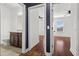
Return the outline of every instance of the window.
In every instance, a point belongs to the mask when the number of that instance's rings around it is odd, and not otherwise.
[[[64,22],[62,20],[58,19],[57,21],[56,19],[56,26],[57,32],[58,32],[62,31],[63,33]]]

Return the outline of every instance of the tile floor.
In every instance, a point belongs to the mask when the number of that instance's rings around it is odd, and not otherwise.
[[[16,47],[10,46],[8,46],[0,45],[1,52],[1,56],[19,56],[20,53],[21,55],[21,49]]]

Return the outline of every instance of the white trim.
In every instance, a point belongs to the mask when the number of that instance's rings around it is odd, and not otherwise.
[[[45,55],[48,56],[52,56],[51,53],[46,52]]]
[[[53,5],[54,4],[50,3],[50,55],[52,55],[54,50],[54,43],[53,32],[53,28],[52,30],[53,26]]]
[[[23,23],[22,27],[23,25],[22,36],[22,53],[25,53],[29,50],[27,49],[26,48],[26,6],[24,4],[20,3],[19,3],[23,8]]]
[[[46,21],[45,22],[45,37],[43,42],[44,42],[43,46],[44,44],[44,51],[45,55],[47,55],[46,48]],[[46,4],[43,5],[45,5],[45,10],[44,12],[45,14],[44,13],[45,21],[46,19]]]

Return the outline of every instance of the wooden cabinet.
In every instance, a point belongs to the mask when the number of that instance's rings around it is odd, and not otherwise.
[[[22,46],[22,33],[16,32],[10,32],[10,43],[13,47],[14,46],[21,48]]]

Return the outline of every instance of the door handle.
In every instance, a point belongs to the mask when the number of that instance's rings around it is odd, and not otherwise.
[[[41,16],[38,17],[39,19],[43,19],[43,17]]]

